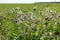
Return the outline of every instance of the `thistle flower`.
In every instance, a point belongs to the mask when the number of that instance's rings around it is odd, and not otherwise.
[[[18,15],[22,15],[23,13],[24,12],[20,11],[19,10]]]
[[[22,11],[19,11],[18,14],[18,18],[20,19],[24,19],[24,15]]]
[[[22,15],[18,16],[18,18],[22,20],[23,18],[24,20],[24,16]]]

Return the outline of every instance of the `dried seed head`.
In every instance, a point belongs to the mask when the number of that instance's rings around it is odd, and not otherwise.
[[[56,24],[57,24],[57,22],[53,22]]]
[[[60,18],[60,14],[57,14],[56,18]]]
[[[42,14],[44,12],[40,10],[39,13],[40,14]]]
[[[31,25],[32,30],[36,30],[36,25],[32,24]]]
[[[53,32],[49,32],[49,35],[52,36],[53,34]]]
[[[36,6],[32,9],[35,11],[36,11],[37,7]]]
[[[16,24],[20,25],[21,22],[22,24],[22,20],[18,19],[16,20]]]
[[[57,12],[52,10],[49,12],[53,15]]]
[[[51,17],[46,17],[45,19],[49,21],[53,18]]]
[[[20,11],[20,8],[18,7],[15,8],[17,9],[15,10]]]
[[[60,15],[57,17],[60,18]]]
[[[28,12],[27,16],[27,20],[28,19],[34,20],[33,16],[34,18],[34,16],[32,12]]]

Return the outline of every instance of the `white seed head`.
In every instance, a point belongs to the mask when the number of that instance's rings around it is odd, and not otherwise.
[[[13,8],[9,10],[10,11],[8,12],[13,14],[15,10],[14,8]]]
[[[52,36],[54,34],[51,32],[49,32],[49,35]]]
[[[21,9],[19,7],[15,7],[17,8],[15,9],[19,11]]]
[[[38,7],[34,6],[34,10],[35,9]]]
[[[52,15],[56,13],[56,11],[51,10],[50,12]]]
[[[38,8],[36,6],[32,9],[34,9],[34,11]]]

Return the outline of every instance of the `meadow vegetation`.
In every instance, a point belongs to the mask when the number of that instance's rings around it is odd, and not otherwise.
[[[34,4],[0,4],[0,40],[60,40],[60,3],[36,3]]]

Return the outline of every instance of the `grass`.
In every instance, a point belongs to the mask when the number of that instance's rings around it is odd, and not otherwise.
[[[59,21],[60,21],[60,17],[58,18],[55,17],[58,16],[58,14],[60,14],[60,8],[59,7],[60,7],[60,3],[52,3],[50,4],[50,3],[45,3],[45,4],[44,3],[35,3],[35,4],[0,4],[0,40],[60,40],[60,31],[59,30],[60,30],[60,22]],[[22,20],[20,19],[20,22],[23,22],[18,24],[14,20],[11,20],[18,17],[18,13],[17,13],[18,11],[16,11],[16,7],[19,7],[22,11],[24,13],[24,18]],[[32,19],[30,19],[31,14],[28,19],[26,17],[28,17],[28,15],[29,13],[28,12],[32,12],[33,14],[32,15],[33,15],[32,17],[34,17],[33,20]],[[15,11],[13,14],[8,11],[13,8],[15,9],[14,11]],[[49,20],[45,18],[45,15],[46,15],[46,17],[49,17],[52,16],[52,19],[51,20]],[[50,14],[50,11],[53,10],[54,12],[53,12],[54,14],[53,15],[52,14]],[[34,7],[36,6],[37,7],[36,11],[33,10]],[[42,14],[39,14],[39,11],[43,11]],[[2,14],[2,10],[4,10],[5,11],[4,14]],[[55,13],[55,11],[57,12]],[[45,15],[44,14],[45,13]],[[10,14],[8,15],[8,14]],[[47,15],[47,14],[49,14]],[[55,15],[55,14],[57,14]]]

